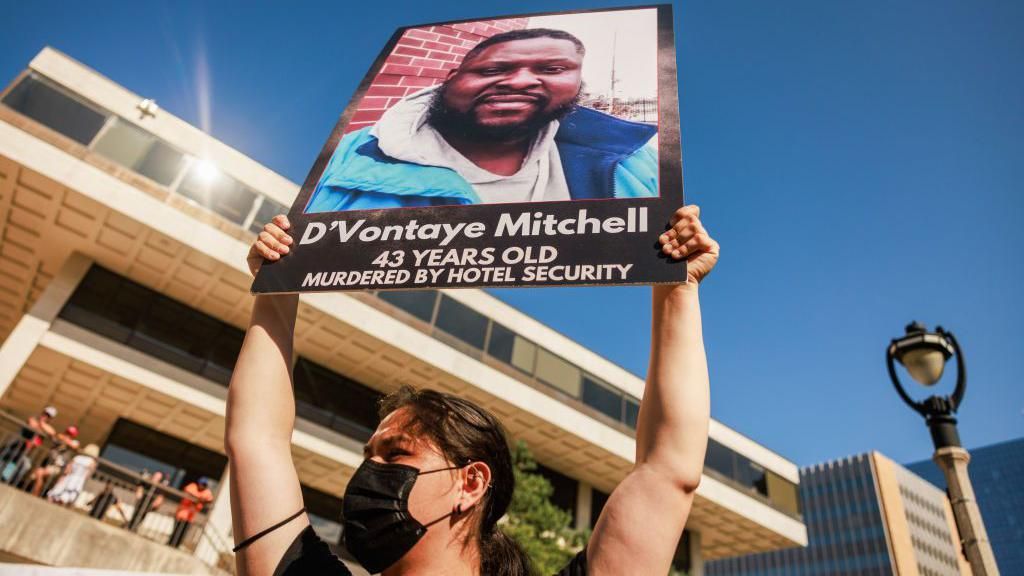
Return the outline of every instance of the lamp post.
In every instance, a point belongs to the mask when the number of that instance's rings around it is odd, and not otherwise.
[[[963,399],[966,383],[966,374],[963,356],[954,336],[940,327],[930,333],[921,323],[914,322],[907,326],[905,336],[892,340],[887,350],[887,365],[892,382],[903,401],[924,417],[929,428],[935,448],[933,458],[945,475],[950,500],[966,557],[975,576],[995,576],[999,573],[967,470],[970,455],[961,445],[954,415]],[[927,387],[935,385],[941,377],[946,363],[954,355],[957,363],[957,382],[952,395],[932,395],[922,401],[914,400],[903,387],[896,372],[894,360],[903,365],[914,380]]]

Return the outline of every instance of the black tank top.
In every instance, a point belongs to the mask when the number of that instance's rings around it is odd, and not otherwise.
[[[328,576],[352,576],[351,572],[343,562],[330,549],[327,543],[320,539],[311,526],[307,526],[296,538],[286,551],[275,571],[273,576],[305,576],[309,575]],[[586,550],[584,549],[573,558],[568,565],[554,576],[586,576]]]

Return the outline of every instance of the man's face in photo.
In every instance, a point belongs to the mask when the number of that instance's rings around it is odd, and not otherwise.
[[[503,42],[488,47],[454,70],[439,91],[431,110],[431,122],[439,127],[458,130],[466,136],[497,139],[520,138],[534,134],[550,122],[569,112],[576,103],[581,87],[582,56],[573,41],[557,38],[541,37]]]

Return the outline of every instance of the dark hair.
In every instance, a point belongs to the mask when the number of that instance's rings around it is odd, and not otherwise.
[[[486,463],[491,471],[491,485],[478,505],[480,521],[476,534],[480,546],[481,574],[500,576],[525,576],[533,573],[529,557],[512,538],[502,532],[496,524],[509,507],[515,485],[513,462],[504,428],[493,414],[471,402],[452,395],[428,389],[418,390],[408,386],[404,386],[381,400],[379,410],[381,418],[401,408],[407,409],[411,419],[411,432],[423,435],[434,441],[445,457],[458,466],[478,461]]]
[[[575,36],[565,31],[545,28],[533,28],[531,29],[514,30],[497,34],[482,41],[472,48],[463,58],[462,64],[468,63],[481,52],[490,46],[511,41],[541,38],[550,38],[571,41],[575,46],[577,52],[581,57],[585,55],[585,48],[583,43]]]

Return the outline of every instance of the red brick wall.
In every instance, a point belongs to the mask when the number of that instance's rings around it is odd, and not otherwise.
[[[479,42],[498,33],[527,27],[528,18],[483,21],[409,29],[403,35],[362,99],[345,132],[356,130],[374,124],[388,108],[407,95],[442,82],[449,70],[457,66],[468,51]]]

